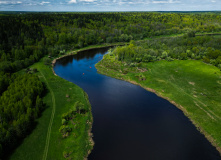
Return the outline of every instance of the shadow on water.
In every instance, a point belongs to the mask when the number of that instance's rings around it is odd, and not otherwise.
[[[77,55],[66,57],[58,61],[54,68],[56,74],[61,77],[78,85],[87,92],[91,104],[94,121],[92,131],[94,135],[95,146],[92,152],[89,156],[89,160],[132,160],[136,159],[155,160],[221,160],[219,153],[195,127],[183,113],[173,105],[167,101],[159,97],[152,93],[147,91],[140,87],[124,81],[119,80],[106,76],[97,73],[97,71],[94,65],[101,60],[104,54],[107,53],[108,48],[105,49],[96,49],[82,52]]]
[[[81,51],[77,53],[79,54],[73,55],[68,56],[68,58],[64,58],[58,60],[60,61],[58,63],[63,66],[65,66],[69,64],[70,63],[72,63],[73,59],[78,60],[76,61],[83,59],[92,59],[96,56],[97,52],[97,50],[92,49],[91,51],[90,49],[90,54],[84,54],[88,52],[89,51]],[[100,54],[104,55],[106,52],[106,50],[102,49],[100,50]]]

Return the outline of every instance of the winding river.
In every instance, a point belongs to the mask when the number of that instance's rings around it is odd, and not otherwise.
[[[147,91],[140,87],[127,82],[116,79],[97,73],[95,66],[96,63],[102,59],[103,55],[107,53],[108,48],[107,48],[84,51],[76,55],[66,57],[57,61],[54,67],[54,70],[57,75],[65,79],[78,85],[86,91],[89,96],[89,100],[91,104],[94,122],[92,131],[94,135],[95,146],[92,152],[89,156],[89,160],[219,160],[221,159],[218,152],[208,141],[195,127],[183,113],[168,101],[161,98],[152,93]]]

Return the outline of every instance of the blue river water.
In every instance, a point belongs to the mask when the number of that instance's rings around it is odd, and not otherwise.
[[[80,86],[88,94],[92,109],[93,118],[94,122],[92,131],[94,136],[93,139],[95,143],[94,148],[88,158],[90,160],[221,160],[220,154],[196,128],[182,112],[166,100],[159,97],[152,93],[147,91],[140,87],[127,82],[109,77],[98,73],[95,67],[96,63],[102,60],[103,55],[107,53],[108,48],[104,48],[102,49],[96,49],[80,52],[79,54],[63,58],[57,61],[54,67],[54,70],[57,75]]]

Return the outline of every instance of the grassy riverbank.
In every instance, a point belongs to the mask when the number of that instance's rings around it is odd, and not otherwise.
[[[114,55],[105,55],[103,60],[98,63],[96,67],[100,73],[116,78],[128,81],[135,84],[139,85],[148,90],[155,93],[159,96],[164,98],[168,100],[175,105],[184,112],[195,125],[221,153],[221,139],[220,135],[221,129],[221,109],[221,72],[218,68],[204,63],[200,61],[192,60],[177,60],[170,62],[164,60],[155,62],[145,63],[138,67],[129,67],[122,62],[118,61]]]
[[[90,105],[86,94],[81,88],[76,85],[61,78],[53,74],[51,66],[44,65],[43,60],[31,66],[31,68],[37,68],[38,72],[36,73],[39,77],[45,84],[48,91],[44,99],[44,103],[46,104],[46,108],[39,119],[37,121],[36,127],[33,131],[28,137],[24,139],[23,143],[19,146],[11,156],[10,159],[21,160],[35,160],[44,159],[42,160],[50,159],[57,160],[64,159],[63,152],[71,152],[70,157],[73,157],[75,159],[83,159],[87,157],[88,151],[92,149],[90,135],[91,126],[92,122],[92,116],[91,111],[83,116],[76,118],[75,122],[76,126],[68,137],[62,138],[62,134],[58,132],[61,125],[61,120],[62,114],[68,112],[70,108],[73,108],[75,102],[79,101],[83,103],[85,107],[90,109]]]

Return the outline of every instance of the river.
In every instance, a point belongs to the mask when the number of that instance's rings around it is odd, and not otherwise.
[[[54,70],[57,75],[80,86],[89,96],[89,100],[92,106],[93,122],[94,120],[92,132],[94,136],[93,138],[95,145],[93,150],[88,159],[91,160],[219,160],[221,159],[217,150],[210,143],[195,127],[183,113],[183,112],[167,101],[144,89],[136,85],[120,80],[109,77],[98,73],[95,67],[96,63],[102,60],[103,55],[107,53],[108,48],[104,48],[102,49],[95,49],[81,52],[76,55],[68,56],[57,61],[54,67]]]

